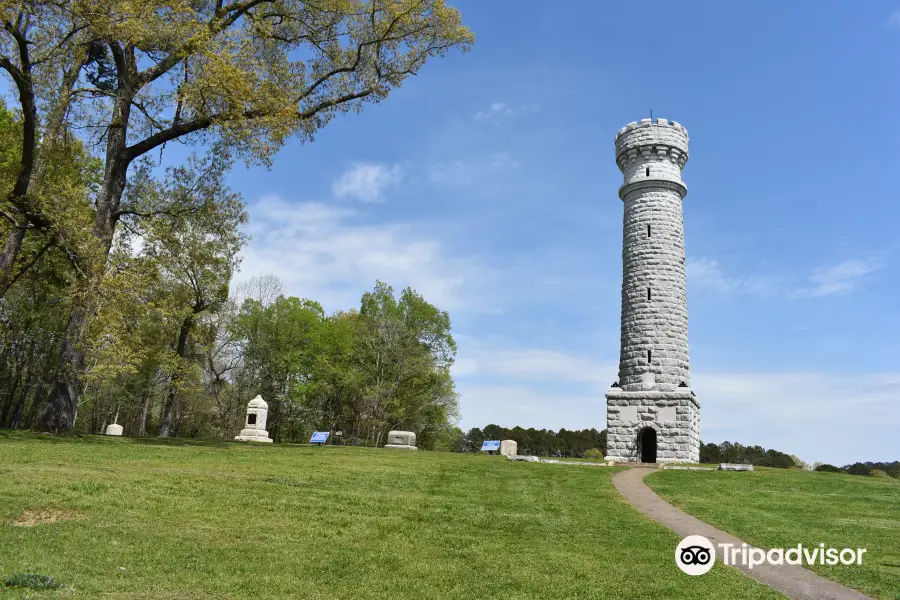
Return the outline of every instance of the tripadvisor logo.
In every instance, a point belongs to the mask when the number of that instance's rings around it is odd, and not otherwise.
[[[730,566],[742,566],[752,569],[763,564],[778,565],[811,565],[815,564],[834,566],[840,563],[844,565],[861,565],[863,556],[868,551],[864,548],[826,548],[823,542],[817,547],[806,547],[801,544],[787,549],[774,548],[767,551],[749,546],[745,543],[739,547],[730,543],[719,543],[718,546],[723,563]],[[688,575],[703,575],[711,569],[716,559],[716,552],[712,542],[702,536],[692,535],[683,539],[676,548],[675,557],[677,566]]]
[[[675,556],[676,564],[681,570],[689,575],[702,575],[709,571],[715,563],[715,550],[712,543],[705,537],[697,535],[692,535],[683,539],[676,548]]]

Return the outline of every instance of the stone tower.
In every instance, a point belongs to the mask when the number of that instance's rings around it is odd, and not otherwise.
[[[680,177],[688,157],[688,134],[682,125],[662,119],[643,119],[640,123],[632,122],[619,131],[615,139],[616,161],[625,178],[618,194],[624,203],[621,344],[618,380],[607,393],[608,460],[652,462],[699,462],[699,403],[691,389],[688,350],[688,323],[682,201],[688,190]]]

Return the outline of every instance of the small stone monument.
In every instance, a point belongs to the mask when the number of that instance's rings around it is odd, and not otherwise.
[[[259,395],[248,403],[246,422],[245,428],[241,430],[240,434],[234,438],[237,441],[245,441],[271,443],[273,440],[269,436],[266,430],[266,424],[268,408],[266,403],[260,395]]]
[[[387,438],[387,443],[384,448],[417,450],[416,444],[416,436],[414,432],[400,431],[390,431]]]
[[[727,471],[754,471],[754,468],[752,464],[741,464],[725,463],[721,463],[718,468],[718,470]]]
[[[119,411],[117,407],[115,416],[112,424],[108,425],[105,432],[106,435],[117,436],[123,436],[123,427],[117,424]]]
[[[500,444],[500,449],[499,451],[501,455],[508,457],[517,455],[517,442],[513,440],[503,440]]]

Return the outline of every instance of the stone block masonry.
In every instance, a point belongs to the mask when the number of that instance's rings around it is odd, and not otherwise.
[[[690,386],[685,254],[682,203],[688,189],[680,177],[688,158],[688,134],[684,127],[673,121],[644,119],[640,123],[634,122],[621,129],[615,139],[616,161],[625,178],[618,194],[624,205],[623,234],[623,266],[619,378],[607,394],[608,460],[658,462],[699,462],[699,403]]]

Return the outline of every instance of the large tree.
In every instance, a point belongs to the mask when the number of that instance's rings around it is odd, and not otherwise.
[[[428,61],[453,49],[467,49],[473,39],[457,12],[439,0],[320,0],[314,3],[297,0],[1,0],[0,65],[15,83],[24,119],[22,164],[9,197],[27,224],[65,234],[65,226],[39,202],[30,183],[40,170],[37,145],[41,106],[46,107],[46,137],[56,140],[64,126],[84,131],[105,147],[103,179],[92,204],[94,217],[91,230],[99,251],[85,255],[72,248],[69,255],[82,275],[82,285],[75,298],[61,346],[54,384],[40,416],[41,427],[52,432],[71,428],[76,414],[84,366],[84,342],[88,321],[95,308],[97,282],[102,276],[117,226],[124,213],[121,205],[130,167],[136,159],[173,141],[215,142],[251,160],[267,162],[291,135],[309,141],[316,131],[341,112],[360,110],[365,102],[378,102]],[[11,239],[0,265],[14,264],[20,243]]]

